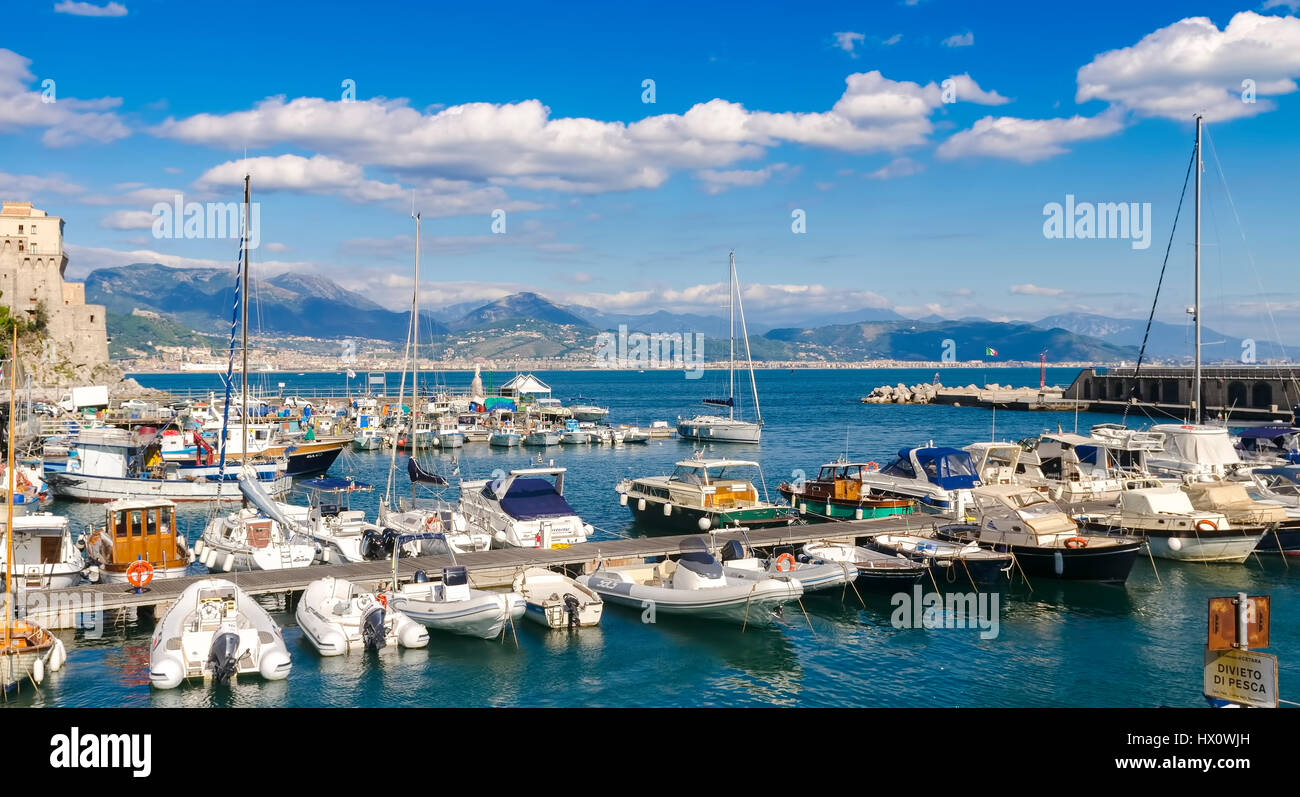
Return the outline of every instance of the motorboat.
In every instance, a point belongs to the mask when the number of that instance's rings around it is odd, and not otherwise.
[[[441,581],[429,581],[423,571],[418,571],[413,582],[401,585],[390,597],[389,603],[392,608],[431,629],[487,639],[495,638],[502,633],[507,623],[517,620],[526,613],[526,604],[523,597],[516,592],[495,592],[470,588],[467,569],[462,565],[443,567]]]
[[[15,509],[15,514],[19,515],[46,507],[53,502],[54,495],[46,479],[43,464],[38,462],[33,465],[15,463],[15,478],[13,502]],[[0,479],[3,483],[2,493],[7,497],[8,489],[8,475],[0,467]]]
[[[1152,431],[1165,434],[1162,452],[1154,452],[1147,456],[1147,465],[1152,473],[1190,481],[1206,480],[1211,481],[1231,477],[1245,467],[1225,427],[1195,424],[1160,424],[1152,427]]]
[[[553,428],[545,427],[537,427],[528,431],[523,440],[523,444],[527,446],[548,446],[559,445],[561,441],[561,433]]]
[[[581,445],[590,444],[592,437],[592,426],[588,423],[584,428],[576,419],[569,419],[566,423],[561,435],[561,442],[567,445]]]
[[[578,396],[569,408],[572,414],[573,419],[580,422],[593,422],[598,423],[604,421],[610,410],[599,406],[589,400]]]
[[[1074,517],[1082,526],[1111,533],[1132,534],[1144,537],[1153,556],[1181,561],[1200,562],[1243,562],[1256,548],[1265,532],[1264,526],[1235,527],[1222,512],[1195,509],[1187,492],[1175,485],[1163,485],[1157,480],[1133,480],[1125,487],[1115,508],[1077,513]]]
[[[733,354],[729,361],[728,394],[726,398],[707,398],[702,401],[707,406],[726,407],[728,415],[699,415],[689,418],[678,417],[677,432],[682,439],[704,442],[741,443],[760,443],[763,422],[759,405],[753,365],[734,257],[733,251],[729,258],[729,288],[730,322],[729,337]],[[755,416],[755,420],[747,421],[736,417],[736,403],[735,378],[736,364],[734,355],[736,335],[735,320],[738,307]]]
[[[0,547],[0,571],[13,580],[17,589],[71,588],[80,582],[86,563],[72,536],[67,517],[44,512],[15,515],[12,522],[13,536],[12,542],[13,566],[8,562],[8,546]]]
[[[277,502],[278,519],[298,533],[314,540],[319,549],[319,558],[324,564],[366,561],[377,557],[367,555],[367,539],[383,533],[380,527],[368,521],[364,511],[351,509],[351,499],[356,493],[373,491],[372,485],[340,477],[319,477],[298,483],[297,488],[303,491],[307,499],[306,507]]]
[[[831,589],[843,589],[859,575],[857,569],[850,563],[824,561],[799,561],[792,555],[787,553],[772,557],[757,557],[750,547],[733,538],[723,545],[720,554],[725,576],[735,580],[760,580],[773,577],[792,577],[798,580],[805,593]]]
[[[357,430],[352,440],[352,447],[358,451],[370,451],[379,450],[383,444],[383,436],[381,432],[378,428],[367,426]]]
[[[452,417],[444,415],[440,417],[432,442],[435,446],[446,449],[463,447],[467,439],[466,434]]]
[[[644,613],[652,621],[660,615],[679,615],[736,622],[747,626],[768,624],[775,620],[782,605],[800,598],[804,591],[800,581],[791,575],[769,575],[758,579],[729,577],[720,562],[709,552],[702,539],[696,537],[681,541],[676,559],[666,559],[660,562],[607,567],[602,565],[592,573],[578,577],[577,581],[598,593],[606,602],[625,606]]]
[[[953,448],[929,446],[925,447],[901,449],[893,462],[878,470],[864,469],[859,474],[863,489],[871,490],[879,495],[915,501],[917,507],[926,512],[954,518],[963,518],[971,502],[970,491],[980,483],[973,461],[967,452]]]
[[[104,525],[93,528],[80,542],[93,566],[92,579],[104,583],[127,583],[128,569],[138,561],[149,563],[153,579],[175,579],[186,575],[189,566],[197,557],[198,551],[191,548],[176,521],[176,505],[170,501],[119,500],[106,504]]]
[[[1196,509],[1223,513],[1230,523],[1239,528],[1263,526],[1266,532],[1255,550],[1260,553],[1287,554],[1300,550],[1300,512],[1293,511],[1284,500],[1257,500],[1248,489],[1255,482],[1221,481],[1197,481],[1184,484],[1183,489]]]
[[[1253,468],[1249,475],[1249,481],[1243,482],[1250,497],[1258,503],[1273,504],[1282,507],[1287,516],[1287,520],[1265,534],[1257,548],[1257,553],[1269,553],[1300,557],[1300,467],[1294,465]]]
[[[796,519],[791,508],[760,499],[758,490],[750,478],[758,476],[761,484],[761,472],[756,461],[696,458],[677,462],[671,475],[624,479],[615,487],[620,504],[630,509],[638,523],[646,526],[672,530],[701,531],[731,527],[764,527],[789,525]]]
[[[1235,446],[1242,460],[1263,465],[1277,465],[1300,464],[1300,428],[1288,426],[1267,426],[1244,429],[1237,437]]]
[[[826,562],[851,566],[857,570],[856,587],[883,592],[895,592],[919,581],[928,571],[927,565],[898,554],[883,552],[848,543],[821,540],[808,543],[801,547],[801,556],[810,563]]]
[[[495,447],[516,447],[522,444],[522,436],[511,426],[501,426],[493,429],[489,436],[488,441],[489,445]]]
[[[563,574],[545,568],[531,567],[516,576],[511,589],[523,597],[527,606],[525,617],[548,628],[559,629],[594,626],[599,624],[603,611],[603,602],[600,596],[588,587]]]
[[[309,584],[300,599],[294,616],[305,637],[322,656],[335,656],[361,650],[377,650],[391,646],[412,649],[428,646],[429,636],[426,628],[399,611],[387,607],[387,596],[362,590],[347,580],[327,576]]]
[[[1055,502],[1035,489],[1011,484],[995,484],[975,488],[973,494],[976,523],[939,527],[940,537],[959,542],[975,542],[994,551],[1009,552],[1015,556],[1017,567],[1025,578],[1041,577],[1122,584],[1126,580],[1142,547],[1142,537],[1084,533],[1079,529],[1078,523]]]
[[[210,577],[190,584],[157,622],[150,647],[149,677],[152,687],[163,689],[175,688],[185,681],[194,680],[224,684],[243,675],[259,675],[268,680],[282,680],[289,676],[291,660],[280,629],[264,608],[231,581]]]
[[[1033,476],[1044,479],[1051,498],[1067,504],[1074,504],[1092,501],[1111,501],[1118,497],[1127,474],[1115,465],[1110,456],[1110,446],[1123,445],[1113,434],[1109,439],[1069,433],[1058,432],[1040,435],[1020,460],[1027,464],[1032,463]],[[1037,479],[1026,478],[1023,474],[1014,482],[1034,486]]]
[[[506,476],[491,480],[469,480],[461,482],[460,508],[471,529],[489,534],[496,546],[547,549],[585,542],[594,529],[583,521],[563,497],[565,467],[536,467],[511,470]]]
[[[648,429],[644,429],[638,426],[628,426],[626,427],[621,427],[622,437],[622,441],[626,444],[647,444],[651,441],[651,436]]]
[[[778,488],[779,493],[806,519],[815,521],[832,520],[859,520],[893,516],[913,513],[915,506],[914,500],[880,495],[864,487],[861,476],[864,471],[878,470],[875,462],[856,462],[838,461],[822,465],[816,478],[782,483]]]
[[[26,682],[39,686],[43,681],[46,673],[59,671],[68,659],[64,642],[41,625],[26,619],[14,619],[5,626],[3,636],[0,640],[0,691],[5,694],[22,688],[22,684]]]
[[[232,513],[215,515],[206,526],[199,541],[202,545],[199,554],[200,562],[211,572],[279,570],[310,566],[317,557],[317,545],[296,522],[286,517],[272,499],[260,490],[260,486],[255,480],[240,478],[239,488],[251,505]]]
[[[870,546],[879,551],[903,556],[928,566],[936,583],[968,583],[978,588],[992,586],[1007,580],[1014,566],[1013,554],[984,549],[974,542],[958,542],[941,539],[932,534],[918,533],[885,533],[872,536]]]
[[[438,474],[427,471],[413,459],[407,459],[407,469],[411,484],[410,498],[394,499],[390,494],[379,503],[379,522],[384,528],[384,536],[369,543],[366,556],[391,555],[392,534],[413,535],[412,541],[406,545],[404,552],[416,555],[445,555],[486,550],[491,547],[492,537],[490,533],[471,527],[459,507],[435,494],[431,497],[417,496],[417,486],[422,484],[437,487],[446,487],[446,480]]]

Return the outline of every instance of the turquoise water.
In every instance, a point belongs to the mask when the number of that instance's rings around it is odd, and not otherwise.
[[[1039,579],[1002,597],[997,638],[982,640],[979,629],[894,629],[889,596],[820,595],[804,598],[808,619],[793,605],[777,626],[758,630],[672,618],[642,625],[639,613],[608,606],[601,626],[571,635],[520,622],[516,640],[485,641],[435,633],[429,649],[321,660],[295,627],[292,612],[273,600],[267,604],[281,624],[295,665],[288,680],[272,684],[253,679],[222,690],[188,687],[160,693],[147,685],[149,628],[128,623],[92,640],[79,631],[60,631],[69,648],[69,664],[38,693],[24,692],[17,705],[123,706],[1200,706],[1207,598],[1242,591],[1273,596],[1272,648],[1281,657],[1281,694],[1295,697],[1289,663],[1300,649],[1295,585],[1300,571],[1272,557],[1242,565],[1185,565],[1139,560],[1126,587],[1061,584]],[[858,398],[879,384],[929,382],[933,370],[758,371],[757,377],[766,425],[760,446],[726,446],[726,454],[760,461],[769,491],[799,469],[809,472],[842,454],[885,462],[901,447],[933,442],[958,446],[993,435],[993,412],[968,408],[860,404]],[[612,489],[621,477],[664,473],[693,450],[688,443],[671,440],[616,450],[598,447],[547,448],[545,456],[568,468],[566,496],[603,539],[636,532]],[[647,423],[696,413],[700,396],[725,393],[725,373],[687,381],[679,371],[541,373],[560,399],[587,396],[611,407],[611,423]],[[431,456],[445,475],[457,467],[466,479],[526,463],[533,453],[469,445],[454,456]],[[1051,428],[1075,429],[1074,414],[999,412],[996,417],[996,438],[1013,440]],[[373,514],[387,471],[388,455],[346,453],[331,471],[372,481],[379,489],[354,500]],[[965,369],[944,374],[945,382],[1038,385],[1038,369]],[[258,374],[266,387],[286,382],[286,391],[344,384],[342,375]],[[218,388],[214,375],[138,376],[149,387]],[[98,518],[101,508],[61,503],[55,508],[83,522]],[[183,510],[191,539],[201,531],[203,509]],[[1069,384],[1074,372],[1049,368],[1048,383]],[[1118,417],[1086,413],[1078,418],[1079,429]],[[468,373],[440,376],[445,384],[468,385]]]

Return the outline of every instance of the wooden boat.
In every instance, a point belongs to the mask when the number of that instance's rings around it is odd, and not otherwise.
[[[177,528],[174,503],[170,501],[119,500],[106,505],[106,524],[94,528],[84,539],[84,547],[101,583],[127,583],[127,569],[137,561],[146,561],[153,569],[153,578],[169,579],[182,577],[199,552],[190,548],[183,533]]]
[[[878,551],[850,544],[823,540],[808,543],[802,547],[801,554],[809,562],[830,562],[848,564],[857,568],[857,588],[890,592],[905,588],[921,579],[927,572],[927,566],[900,555]]]
[[[761,500],[754,484],[745,477],[759,472],[757,462],[723,459],[692,459],[678,462],[672,475],[622,480],[616,487],[620,504],[629,508],[638,522],[647,526],[671,530],[700,531],[730,527],[763,527],[789,525],[795,518],[791,508]]]
[[[830,520],[857,520],[909,514],[915,510],[915,503],[909,499],[883,496],[863,486],[861,476],[863,472],[878,469],[875,462],[839,462],[823,464],[817,477],[800,483],[783,482],[778,488],[779,493],[806,519],[815,521]]]

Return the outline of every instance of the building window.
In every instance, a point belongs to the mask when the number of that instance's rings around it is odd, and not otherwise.
[[[24,225],[20,224],[19,226],[18,224],[18,234],[22,234],[24,230]]]
[[[25,242],[21,241],[19,241],[18,246],[18,251],[21,252],[25,251]]]

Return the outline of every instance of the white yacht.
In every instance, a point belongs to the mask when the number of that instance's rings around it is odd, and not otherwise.
[[[901,449],[893,462],[878,470],[864,469],[859,477],[863,485],[882,495],[914,500],[919,508],[929,513],[956,518],[963,518],[971,504],[971,490],[981,485],[974,463],[968,453],[959,449],[929,446],[917,448]]]
[[[13,575],[15,586],[28,589],[60,589],[75,586],[80,580],[86,563],[71,534],[67,517],[42,512],[13,517],[13,539],[12,544],[14,567],[10,567],[5,546],[0,546],[0,569],[6,576]]]
[[[541,548],[565,547],[586,541],[594,529],[583,521],[563,497],[565,467],[538,467],[511,470],[508,475],[494,480],[461,481],[460,509],[472,529],[489,534],[496,546],[503,547]]]

